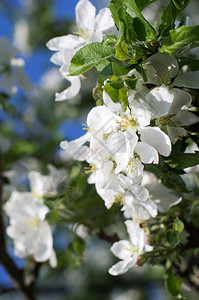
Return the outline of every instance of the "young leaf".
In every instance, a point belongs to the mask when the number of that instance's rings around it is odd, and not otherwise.
[[[137,35],[138,40],[145,40],[147,41],[152,40],[156,37],[156,33],[154,29],[145,18],[144,18],[134,0],[128,0],[130,1],[125,0],[124,2],[127,8],[126,11],[131,17],[133,20],[133,24],[134,30]]]
[[[178,169],[181,170],[188,167],[191,167],[199,163],[199,152],[193,153],[181,153],[183,152],[173,150],[170,156],[168,157],[164,157],[164,161],[172,168]]]
[[[140,11],[141,11],[146,7],[156,1],[158,0],[135,0],[136,4]]]
[[[160,48],[160,52],[165,53],[172,55],[176,52],[181,48],[193,42],[198,41],[199,41],[199,25],[195,26],[185,26],[185,25],[176,29],[170,30],[169,35],[169,37],[164,39],[162,42],[163,45],[161,49]]]
[[[70,71],[69,69],[70,74],[68,75],[72,76],[76,76],[81,74],[96,66],[102,62],[102,61],[107,59],[115,55],[115,49],[108,45],[103,44],[96,42],[97,43],[92,43],[85,46],[78,50],[71,60]]]
[[[166,271],[164,277],[165,281],[165,285],[168,292],[173,296],[180,296],[180,292],[182,281],[182,279],[180,278],[175,278],[173,274],[172,269],[170,266]]]
[[[169,30],[173,29],[175,25],[175,22],[176,18],[185,8],[191,1],[192,0],[189,0],[181,1],[181,5],[178,5],[178,9],[174,3],[175,2],[171,0],[167,7],[164,10],[161,17],[161,23],[159,27],[159,32],[161,35],[162,36],[166,36],[169,32]]]
[[[113,19],[118,30],[119,30],[119,17],[118,13],[119,9],[121,9],[123,6],[123,0],[111,0],[107,7],[110,9],[112,16]]]

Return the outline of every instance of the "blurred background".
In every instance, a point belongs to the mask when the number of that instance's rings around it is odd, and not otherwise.
[[[91,236],[88,228],[83,225],[77,225],[78,222],[85,224],[85,213],[90,213],[93,206],[98,209],[92,211],[94,232],[101,222],[109,233],[119,232],[121,236],[125,236],[125,231],[120,214],[115,212],[117,208],[107,213],[106,209],[101,207],[101,199],[97,196],[93,187],[88,187],[86,175],[81,164],[71,161],[67,154],[60,150],[59,144],[63,139],[72,140],[86,133],[83,129],[87,114],[95,104],[92,95],[92,91],[96,84],[97,74],[93,72],[87,72],[86,77],[82,81],[81,93],[73,99],[57,103],[54,101],[55,93],[63,90],[70,84],[59,74],[59,68],[50,62],[50,58],[53,53],[45,47],[49,39],[76,31],[75,18],[75,7],[78,0],[0,0],[0,37],[7,37],[10,41],[19,51],[19,56],[25,60],[26,64],[24,69],[34,87],[31,92],[25,93],[19,87],[17,93],[8,100],[7,112],[0,110],[0,147],[4,157],[4,171],[9,172],[5,177],[10,179],[5,183],[4,196],[6,201],[13,189],[26,190],[27,186],[27,172],[34,169],[46,173],[49,164],[64,171],[66,175],[67,199],[64,210],[65,215],[55,227],[57,210],[53,207],[52,213],[49,217],[53,227],[55,239],[55,248],[58,254],[59,265],[57,269],[50,269],[47,263],[42,266],[36,287],[37,299],[44,300],[48,297],[57,300],[88,300],[92,299],[117,300],[173,300],[164,290],[163,273],[161,267],[148,266],[136,268],[121,276],[113,277],[107,273],[109,267],[116,261],[110,251],[110,244],[97,238],[97,233]],[[4,300],[15,299],[22,299],[20,294],[13,290],[13,285],[4,269],[0,265],[0,299]],[[159,21],[162,10],[169,2],[162,0],[154,3],[144,11],[144,15],[153,24]],[[193,25],[197,25],[199,12],[199,2],[195,0],[187,8],[179,21],[184,20],[188,15]],[[25,261],[14,257],[12,246],[12,242],[8,240],[9,251],[19,267],[24,267]],[[190,300],[198,300],[198,295],[191,291],[189,287],[184,285],[184,292]],[[103,0],[92,0],[98,11],[107,5],[109,1]],[[69,245],[74,244],[74,237],[79,239],[80,250],[75,253],[71,251]]]

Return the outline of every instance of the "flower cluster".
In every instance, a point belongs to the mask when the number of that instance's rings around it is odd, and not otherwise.
[[[186,73],[179,73],[179,67],[176,58],[168,54],[156,53],[147,58],[143,63],[143,70],[145,76],[134,69],[127,74],[126,78],[137,78],[137,88],[133,90],[124,83],[124,88],[127,95],[127,104],[124,108],[117,99],[113,100],[107,92],[106,85],[111,82],[107,79],[104,83],[102,97],[103,105],[92,108],[87,117],[87,133],[74,141],[61,141],[61,147],[72,155],[75,160],[86,161],[89,165],[86,172],[90,174],[88,182],[95,185],[97,193],[100,195],[108,209],[116,202],[121,203],[124,217],[128,219],[125,223],[130,237],[130,241],[123,240],[113,244],[111,251],[122,260],[108,271],[113,275],[122,274],[135,265],[140,254],[144,251],[149,251],[153,248],[148,245],[147,230],[144,226],[146,220],[156,216],[158,212],[178,203],[180,199],[175,196],[167,203],[163,201],[157,204],[155,193],[151,196],[143,181],[145,164],[159,164],[159,155],[166,157],[171,154],[172,144],[180,137],[186,135],[185,126],[193,124],[199,120],[197,116],[188,111],[192,99],[189,93],[181,89],[181,87],[198,88],[199,85],[192,71],[189,78]],[[114,32],[115,30],[109,9],[101,10],[95,19],[95,9],[88,0],[80,0],[76,8],[76,21],[79,28],[77,35],[68,35],[50,40],[47,45],[51,50],[58,51],[52,58],[53,62],[61,66],[60,72],[71,82],[71,87],[60,94],[56,94],[56,100],[62,100],[74,97],[79,91],[80,85],[79,77],[68,77],[70,61],[78,49],[87,43],[102,42],[104,34],[110,31]]]
[[[55,268],[57,264],[55,252],[53,248],[53,240],[51,228],[45,218],[46,214],[49,212],[49,208],[44,203],[43,197],[55,191],[49,176],[41,175],[39,172],[33,171],[29,173],[30,192],[21,192],[13,191],[10,198],[5,204],[4,209],[10,220],[10,224],[7,229],[7,233],[14,241],[14,248],[16,256],[20,257],[24,257],[32,255],[37,262],[43,262],[49,260],[51,266]]]

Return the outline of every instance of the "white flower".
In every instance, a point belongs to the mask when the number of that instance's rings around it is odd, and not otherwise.
[[[148,251],[152,250],[152,247],[148,246],[147,243],[147,236],[144,230],[140,228],[139,224],[133,221],[127,220],[125,223],[127,227],[128,235],[129,233],[130,240],[121,240],[117,242],[114,243],[111,248],[112,253],[120,259],[121,259],[121,261],[112,266],[109,270],[109,273],[114,276],[122,274],[126,272],[132,267],[136,264],[137,261],[140,254],[144,251]]]
[[[145,61],[144,66],[147,76],[147,83],[151,83],[159,86],[154,88],[146,95],[146,100],[149,107],[150,107],[153,118],[158,118],[157,123],[161,128],[165,128],[164,130],[168,132],[171,142],[174,143],[176,137],[186,135],[186,130],[180,126],[187,125],[185,126],[191,125],[199,121],[199,118],[192,113],[188,112],[187,109],[191,103],[192,99],[189,93],[180,89],[172,87],[174,86],[181,87],[198,88],[199,86],[198,82],[199,72],[189,72],[178,74],[179,69],[177,61],[174,56],[158,53],[151,56]]]
[[[52,56],[51,61],[56,64],[61,66],[60,71],[63,76],[71,83],[70,87],[61,93],[56,93],[55,101],[60,101],[70,99],[74,97],[78,94],[81,87],[81,84],[79,76],[75,76],[73,77],[69,76],[69,70],[70,62],[75,53],[83,46],[90,43],[98,42],[102,42],[103,38],[105,34],[111,34],[116,32],[115,26],[111,14],[110,10],[106,8],[100,10],[98,15],[96,17],[96,9],[89,0],[80,0],[76,6],[76,23],[79,31],[75,34],[69,34],[65,36],[57,37],[53,38],[47,43],[47,47],[51,50],[58,51]]]
[[[33,255],[35,260],[38,262],[42,262],[50,259],[51,266],[56,267],[56,257],[53,248],[53,240],[50,226],[48,224],[45,220],[45,217],[49,210],[47,206],[43,203],[42,199],[35,198],[32,193],[26,192],[21,192],[21,193],[14,191],[11,196],[9,200],[5,203],[4,209],[6,213],[10,218],[10,224],[7,229],[7,233],[14,241],[14,248],[16,256],[23,257]]]

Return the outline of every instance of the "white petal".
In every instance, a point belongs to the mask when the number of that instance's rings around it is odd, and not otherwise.
[[[50,259],[52,252],[53,242],[52,235],[50,227],[47,223],[48,222],[44,222],[40,224],[40,227],[38,232],[36,242],[35,240],[36,246],[36,250],[34,254],[34,257],[37,262],[42,262],[47,260]]]
[[[125,220],[125,224],[127,228],[127,229],[130,239],[131,242],[133,246],[137,247],[139,243],[139,239],[140,231],[141,230],[139,224],[136,222],[131,220],[127,220],[126,222]]]
[[[159,160],[158,154],[155,148],[143,142],[138,142],[135,148],[135,152],[139,155],[142,162],[147,164],[150,163],[155,163],[157,164]]]
[[[141,135],[141,140],[146,143],[150,145],[156,149],[159,153],[165,156],[169,156],[171,152],[171,143],[169,138],[160,128],[156,127],[148,127],[144,128],[139,130],[139,131]]]
[[[57,266],[57,259],[56,254],[53,248],[51,254],[51,255],[49,259],[49,263],[52,268],[56,268]]]
[[[123,113],[122,112],[122,108],[120,104],[121,103],[114,103],[108,94],[103,90],[103,101],[108,107],[111,111],[117,114]]]
[[[156,53],[148,58],[144,63],[147,69],[147,64],[151,65],[156,71],[158,76],[159,76],[163,83],[167,83],[164,81],[167,81],[168,83],[169,80],[177,75],[179,69],[177,60],[176,59],[174,56],[169,56],[171,55],[167,54]]]
[[[50,61],[55,64],[61,66],[63,64],[63,60],[62,57],[61,52],[57,52],[55,53],[51,56]]]
[[[121,240],[116,242],[112,245],[111,249],[110,249],[113,254],[120,259],[126,259],[130,257],[131,257],[131,251],[130,251],[132,247],[132,245],[129,241],[125,240]]]
[[[167,126],[167,132],[170,139],[172,143],[174,143],[176,138],[178,137],[185,136],[187,134],[185,129],[180,127]]]
[[[152,89],[146,96],[147,103],[151,109],[151,111],[153,114],[155,118],[161,117],[162,116],[168,113],[169,111],[174,98],[173,92],[169,90],[169,88],[163,85],[162,86]]]
[[[149,192],[148,191],[145,187],[138,184],[135,184],[130,187],[129,188],[129,189],[134,195],[136,199],[136,200],[141,201],[143,202],[147,200],[149,196]]]
[[[64,49],[67,50],[72,50],[76,48],[78,48],[84,44],[85,42],[83,38],[75,35],[70,34],[64,36],[56,37],[48,41],[46,45],[50,50],[57,51]]]
[[[153,200],[149,199],[147,201],[140,203],[150,214],[153,218],[156,217],[158,212],[157,211],[157,206],[155,202]]]
[[[146,187],[149,189],[151,200],[155,202],[158,207],[158,210],[162,212],[164,212],[170,208],[171,207],[178,204],[182,199],[182,198],[177,195],[173,190],[167,188],[163,185],[160,183],[154,183],[150,184]]]
[[[126,272],[135,265],[137,261],[138,255],[139,254],[135,253],[132,258],[127,259],[123,261],[121,261],[111,267],[108,271],[111,275],[116,276],[122,274]]]
[[[183,110],[179,111],[174,117],[173,116],[171,120],[175,123],[176,126],[180,126],[184,125],[189,126],[193,124],[198,122],[199,121],[199,117],[198,117],[194,114],[185,110]]]
[[[84,145],[90,138],[90,134],[89,132],[77,139],[69,142],[67,141],[63,141],[60,143],[60,147],[67,151],[72,155],[74,159],[76,159],[80,161],[85,161],[88,156],[90,150],[88,146],[84,146]]]
[[[199,87],[199,71],[195,71],[193,72],[188,72],[179,74],[177,78],[174,80],[173,85],[176,86],[181,87],[185,87],[189,88],[198,89]]]
[[[104,33],[105,32],[108,30],[109,30],[116,26],[115,25],[110,12],[109,8],[105,8],[101,9],[96,17],[95,22],[95,31],[98,32],[100,31]]]
[[[72,84],[67,89],[60,93],[56,93],[55,97],[55,101],[61,101],[73,98],[79,93],[81,86],[81,82],[79,77],[77,76],[67,76],[66,79]]]
[[[99,106],[92,108],[87,117],[87,123],[89,128],[95,132],[101,132],[107,134],[111,132],[115,129],[117,125],[116,122],[118,118],[115,114],[110,111],[109,108],[104,105],[100,106]]]
[[[86,0],[81,0],[77,3],[75,11],[76,15],[76,23],[80,28],[84,30],[88,30],[89,32],[93,32],[94,30],[94,25],[96,12],[96,8],[94,7],[90,1]]]
[[[147,106],[142,99],[138,99],[140,100],[135,100],[131,101],[130,105],[131,113],[134,118],[138,122],[139,126],[146,126],[150,124],[151,117],[151,113],[149,107],[147,107]]]
[[[174,98],[172,104],[168,113],[169,114],[173,114],[180,110],[183,106],[187,106],[188,107],[191,103],[192,99],[191,95],[187,92],[179,89],[173,88],[171,91],[174,96]]]
[[[103,40],[103,36],[101,32],[96,32],[92,34],[91,34],[87,42],[87,44],[96,43],[97,42],[101,43]]]

